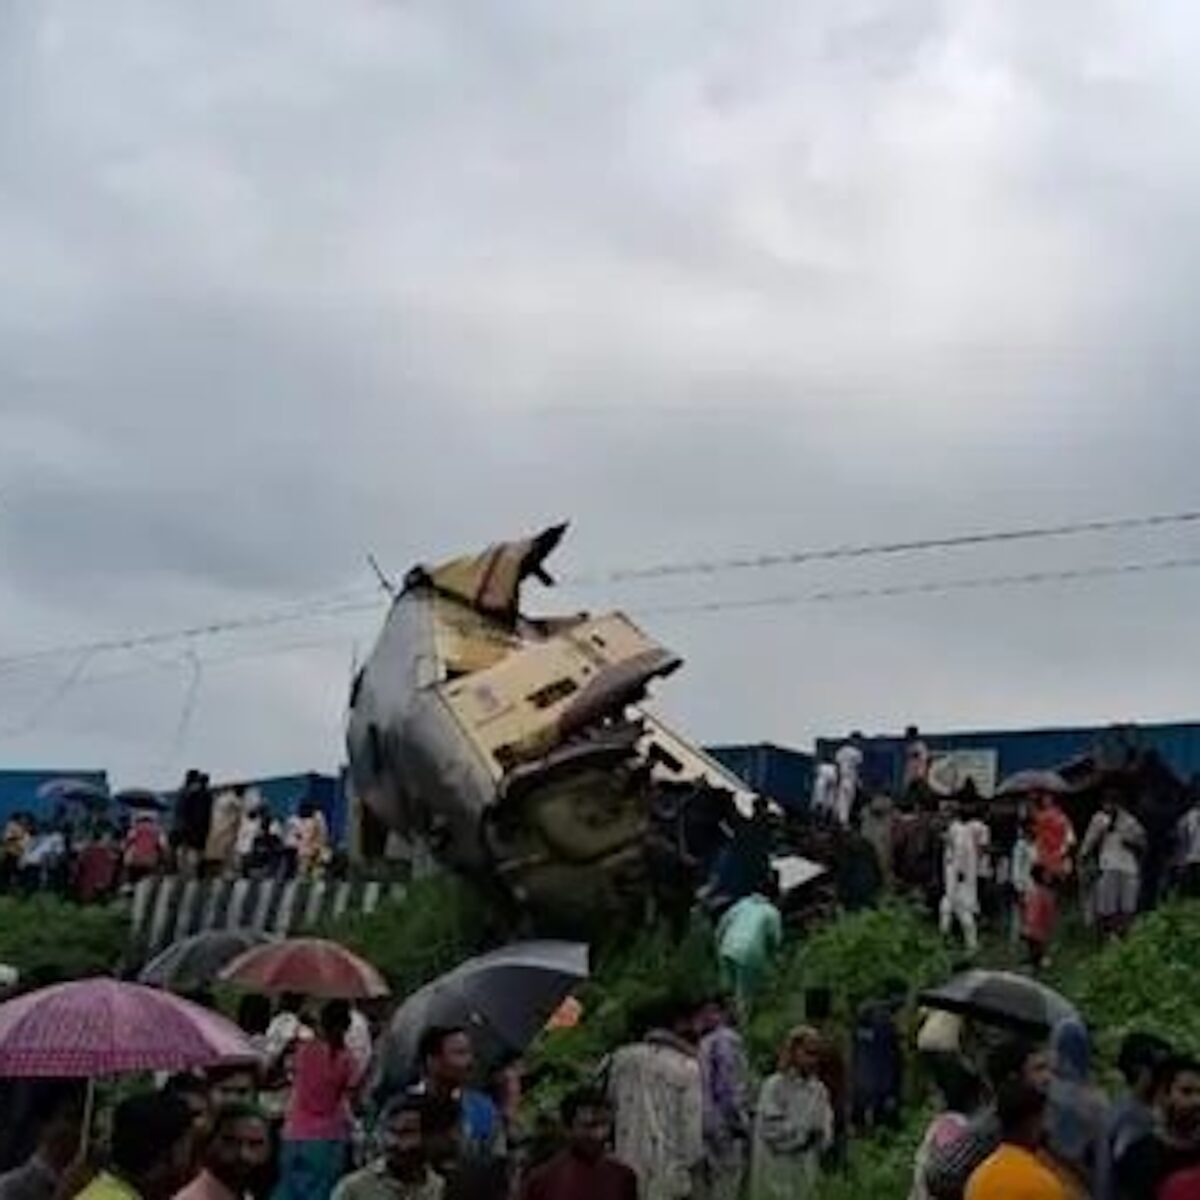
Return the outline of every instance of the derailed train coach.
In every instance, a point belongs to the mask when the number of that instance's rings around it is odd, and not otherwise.
[[[521,585],[531,577],[552,584],[544,563],[566,533],[562,524],[528,539],[495,544],[483,553],[409,571],[375,646],[352,686],[347,735],[351,782],[357,796],[390,829],[427,843],[442,862],[466,874],[486,874],[521,906],[565,924],[628,910],[663,889],[693,891],[751,798],[738,778],[648,713],[643,706],[650,684],[675,672],[683,662],[620,613],[533,618],[521,612]]]

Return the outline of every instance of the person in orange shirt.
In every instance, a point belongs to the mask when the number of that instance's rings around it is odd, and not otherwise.
[[[1001,1129],[1002,1145],[972,1174],[966,1189],[965,1200],[1068,1200],[1068,1192],[1062,1181],[1038,1156],[1045,1132],[1046,1095],[1022,1080],[1015,1079],[1002,1086],[997,1097],[997,1111]]]

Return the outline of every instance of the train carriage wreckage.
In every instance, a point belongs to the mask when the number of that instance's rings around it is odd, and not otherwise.
[[[521,584],[530,577],[553,584],[543,565],[567,529],[560,524],[530,539],[496,544],[482,554],[410,571],[368,661],[353,682],[347,735],[352,784],[360,800],[392,830],[427,843],[439,859],[461,872],[497,878],[518,905],[563,924],[631,910],[659,888],[686,889],[689,898],[728,835],[730,820],[752,801],[741,782],[642,708],[650,683],[676,671],[683,662],[620,613],[533,618],[520,611]]]

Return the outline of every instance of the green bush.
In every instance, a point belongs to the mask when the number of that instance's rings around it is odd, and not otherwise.
[[[884,1133],[871,1138],[853,1140],[850,1145],[847,1168],[843,1174],[821,1176],[813,1200],[890,1200],[907,1197],[913,1182],[915,1153],[932,1116],[932,1110],[921,1109],[908,1113],[901,1130],[895,1133]]]
[[[857,1006],[865,1000],[881,997],[889,985],[900,984],[914,992],[949,976],[952,965],[949,951],[926,915],[909,906],[897,903],[845,916],[818,929],[809,937],[790,945],[772,983],[756,1005],[748,1033],[751,1052],[759,1064],[770,1063],[789,1029],[804,1020],[804,991],[810,987],[828,987],[832,994],[835,1022],[848,1029]]]
[[[1129,937],[1081,960],[1073,975],[1063,980],[1063,986],[1099,1036],[1101,1050],[1111,1055],[1125,1034],[1133,1030],[1157,1033],[1181,1048],[1200,1053],[1200,1007],[1195,1000],[1200,994],[1200,903],[1193,901],[1172,903],[1139,920]]]
[[[128,936],[128,914],[121,905],[74,905],[53,897],[35,896],[28,899],[0,898],[0,961],[15,966],[26,980],[49,982],[116,973],[121,966]]]
[[[593,949],[593,976],[578,994],[584,1008],[584,1018],[576,1029],[551,1031],[543,1035],[527,1056],[538,1081],[530,1099],[540,1113],[553,1113],[564,1093],[597,1071],[605,1056],[632,1036],[632,1018],[645,1004],[667,996],[699,1001],[714,990],[717,984],[711,924],[697,917],[681,940],[672,937],[664,928],[647,929]]]
[[[500,931],[492,928],[483,895],[464,881],[447,873],[412,883],[402,900],[384,903],[371,914],[349,913],[326,922],[318,932],[354,950],[378,968],[387,978],[398,1001],[426,983],[488,947]]]

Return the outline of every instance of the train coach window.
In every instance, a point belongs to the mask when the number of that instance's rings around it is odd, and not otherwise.
[[[527,695],[527,700],[538,709],[545,709],[555,704],[576,692],[579,685],[572,679],[568,677],[563,677],[548,684]]]

